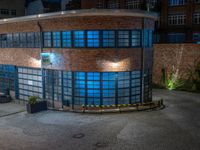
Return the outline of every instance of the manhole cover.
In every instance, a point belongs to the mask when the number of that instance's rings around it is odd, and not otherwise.
[[[104,148],[108,146],[108,144],[106,143],[100,142],[98,142],[94,145],[99,148]]]
[[[75,134],[74,133],[73,138],[75,138],[79,139],[84,137],[85,135],[82,133],[77,133],[79,134]]]

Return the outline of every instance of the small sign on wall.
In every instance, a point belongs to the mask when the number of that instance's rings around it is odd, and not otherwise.
[[[49,53],[43,53],[41,54],[42,58],[42,65],[51,65],[51,54]]]

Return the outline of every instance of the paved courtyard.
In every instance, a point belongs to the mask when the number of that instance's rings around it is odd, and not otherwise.
[[[18,113],[8,116],[0,117],[0,150],[94,150],[98,149],[113,150],[200,150],[200,95],[191,93],[160,90],[154,90],[154,96],[163,97],[166,105],[165,109],[157,111],[153,111],[137,112],[117,114],[106,114],[102,115],[88,114],[70,113],[54,111],[48,111],[30,115],[25,112]],[[0,109],[1,111],[2,105],[1,104]]]

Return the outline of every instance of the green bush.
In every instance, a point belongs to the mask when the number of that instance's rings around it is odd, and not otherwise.
[[[36,104],[38,98],[35,96],[30,96],[28,99],[28,103],[31,104]]]

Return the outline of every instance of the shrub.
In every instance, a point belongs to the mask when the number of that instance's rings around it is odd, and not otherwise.
[[[36,104],[37,100],[37,97],[35,96],[30,96],[28,99],[28,103],[31,104]]]

